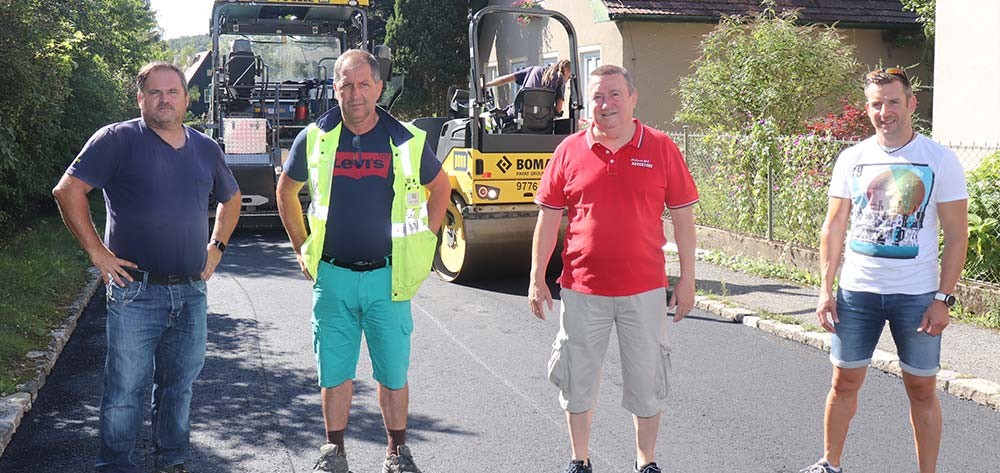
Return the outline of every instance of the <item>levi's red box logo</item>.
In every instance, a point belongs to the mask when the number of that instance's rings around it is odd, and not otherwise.
[[[355,152],[345,152],[337,151],[335,159],[334,176],[341,176],[356,179],[372,176],[387,178],[391,159],[391,153],[363,152],[359,153]]]

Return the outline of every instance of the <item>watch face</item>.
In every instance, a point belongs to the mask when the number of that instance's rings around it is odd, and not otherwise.
[[[944,302],[946,306],[951,307],[955,305],[957,301],[956,297],[953,295],[946,295]]]

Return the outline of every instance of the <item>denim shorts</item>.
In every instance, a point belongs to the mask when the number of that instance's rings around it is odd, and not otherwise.
[[[842,368],[860,368],[868,365],[887,321],[897,349],[901,370],[915,376],[935,376],[940,369],[940,357],[941,337],[917,331],[927,309],[933,301],[935,292],[914,295],[902,294],[879,294],[838,289],[837,298],[837,311],[839,322],[834,324],[836,331],[832,336],[830,360],[836,366]]]
[[[410,301],[391,301],[391,266],[369,271],[354,271],[321,262],[314,285],[313,324],[314,350],[316,357],[320,387],[330,388],[355,378],[362,334],[367,344],[373,370],[373,377],[382,385],[390,389],[401,389],[406,385],[410,351],[410,335],[413,329],[413,322],[410,310]]]

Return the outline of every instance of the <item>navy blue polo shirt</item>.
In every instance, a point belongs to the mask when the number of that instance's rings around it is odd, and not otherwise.
[[[392,187],[393,177],[390,137],[398,148],[414,136],[395,119],[379,108],[379,120],[373,129],[361,135],[356,135],[345,126],[341,130],[334,164],[332,192],[329,206],[323,254],[344,262],[375,261],[391,254],[391,205],[394,194]],[[304,182],[308,180],[307,133],[304,129],[296,138],[283,170],[293,181]],[[420,183],[426,186],[436,177],[442,167],[429,146],[425,143],[420,166]],[[330,131],[342,122],[340,108],[333,108],[315,122],[324,131]]]
[[[141,118],[104,126],[92,136],[66,172],[103,192],[107,210],[105,243],[116,256],[136,263],[141,269],[157,275],[198,276],[203,269],[207,258],[209,193],[214,193],[216,200],[227,203],[238,190],[238,186],[223,157],[223,153],[215,141],[185,125],[186,141],[182,148],[175,149],[147,126]]]

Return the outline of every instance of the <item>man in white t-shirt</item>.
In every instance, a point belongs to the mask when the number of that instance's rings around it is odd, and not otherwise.
[[[936,375],[940,368],[940,335],[949,323],[949,308],[955,303],[954,290],[964,265],[967,246],[967,193],[963,169],[953,152],[913,130],[912,116],[917,104],[904,69],[891,68],[872,71],[865,78],[866,110],[877,134],[843,152],[836,162],[829,192],[829,207],[820,238],[822,284],[816,313],[823,328],[833,333],[830,358],[833,368],[832,386],[826,401],[824,432],[824,459],[801,471],[805,473],[841,473],[841,456],[851,420],[857,409],[858,392],[884,325],[888,322],[898,353],[908,399],[920,473],[932,473],[936,468],[942,427],[941,412],[936,393]],[[835,299],[832,291],[842,253],[845,258]],[[944,231],[944,245],[939,264],[938,223]]]

